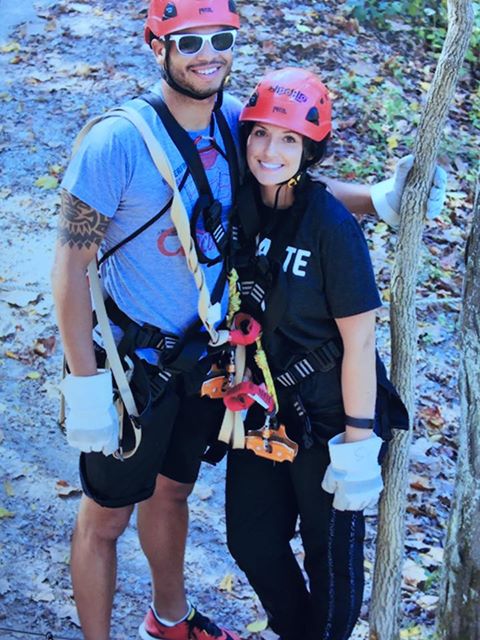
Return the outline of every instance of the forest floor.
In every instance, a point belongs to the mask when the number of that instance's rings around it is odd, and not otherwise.
[[[58,183],[66,166],[75,134],[90,117],[147,89],[158,77],[158,69],[142,40],[145,0],[53,1],[9,1],[0,33],[0,150],[3,158],[0,168],[0,474],[0,639],[54,636],[55,640],[81,638],[69,578],[69,541],[80,494],[75,451],[69,448],[57,425],[61,355],[49,283],[59,204]],[[408,493],[406,552],[402,586],[403,638],[427,638],[432,633],[445,533],[453,487],[459,414],[456,381],[458,368],[457,331],[462,289],[462,261],[472,203],[472,190],[478,150],[480,111],[471,67],[465,66],[448,122],[440,160],[449,173],[447,204],[439,217],[426,225],[418,289],[419,351],[417,381],[418,402]],[[400,20],[381,32],[350,18],[342,2],[239,1],[243,22],[230,89],[243,100],[265,68],[296,63],[319,71],[334,96],[335,135],[326,169],[333,175],[359,181],[376,181],[391,172],[396,160],[411,149],[416,124],[435,66],[435,56],[425,48],[412,27]],[[186,567],[187,591],[200,610],[231,626],[245,638],[271,640],[276,635],[261,629],[265,615],[247,582],[226,551],[223,506],[224,465],[203,468],[191,502],[191,522]],[[113,619],[112,640],[133,640],[150,600],[149,573],[137,541],[134,519],[119,544],[118,588]],[[379,317],[379,344],[388,360],[388,317],[390,273],[395,250],[395,233],[372,217],[363,219],[384,301]],[[365,605],[353,639],[366,640],[368,603],[373,568],[376,514],[370,514],[368,520],[365,569],[367,578]],[[296,539],[293,544],[301,560],[301,547]]]

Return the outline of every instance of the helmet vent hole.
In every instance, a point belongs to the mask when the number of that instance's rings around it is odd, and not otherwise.
[[[177,16],[177,11],[175,5],[172,3],[168,3],[165,8],[162,20],[167,20],[173,18]]]
[[[229,0],[228,4],[229,10],[230,12],[235,14],[237,13],[237,9],[235,0]]]
[[[252,107],[256,106],[258,99],[259,96],[257,92],[256,92],[252,94],[249,100],[247,105],[248,107]]]
[[[319,113],[317,108],[316,107],[312,107],[308,112],[306,116],[306,120],[309,122],[318,126],[319,124]]]

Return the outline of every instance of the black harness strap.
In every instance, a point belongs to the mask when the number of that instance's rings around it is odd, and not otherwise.
[[[164,101],[160,95],[153,93],[148,93],[139,97],[149,104],[156,112],[187,165],[197,188],[199,194],[207,194],[213,201],[213,196],[197,147],[185,129],[181,127],[166,105]]]
[[[112,322],[120,327],[124,334],[118,346],[120,355],[131,354],[137,349],[154,349],[161,352],[161,357],[157,365],[160,370],[168,374],[168,381],[172,374],[187,373],[192,370],[207,350],[207,346],[210,336],[206,331],[200,331],[203,323],[200,319],[195,320],[185,331],[181,337],[166,332],[155,326],[147,324],[139,325],[120,309],[113,299],[108,297],[105,302],[108,317]],[[213,304],[222,298],[227,276],[225,267],[220,273],[214,286],[211,297]]]
[[[343,352],[339,345],[338,339],[331,339],[323,344],[318,348],[305,354],[288,367],[286,371],[274,377],[275,382],[286,388],[293,387],[314,373],[323,372],[327,372],[334,368]]]
[[[173,196],[162,209],[144,224],[111,248],[102,255],[98,262],[98,266],[99,266],[115,253],[120,248],[142,233],[164,215],[170,208],[173,201]],[[189,174],[189,170],[187,168],[178,186],[180,192],[184,186]]]
[[[304,212],[306,196],[304,187],[297,188],[295,201],[290,211],[276,210],[264,225],[263,229],[259,227],[261,220],[258,210],[258,203],[251,186],[247,184],[241,190],[237,208],[239,221],[246,239],[246,245],[252,252],[252,235],[260,234],[260,238],[269,237],[272,241],[267,255],[257,255],[253,261],[249,256],[242,255],[242,249],[238,252],[236,260],[240,277],[243,308],[255,317],[262,318],[262,325],[264,332],[269,333],[276,329],[284,315],[288,304],[287,289],[283,264],[286,248],[295,236]]]
[[[192,236],[198,256],[200,262],[209,265],[220,262],[226,254],[228,242],[227,233],[221,221],[222,207],[220,202],[215,200],[197,147],[185,129],[180,126],[160,95],[153,93],[149,93],[141,96],[156,112],[168,133],[187,165],[200,197],[192,210],[191,222]],[[226,154],[216,142],[214,136],[215,121],[213,113],[210,124],[210,137],[212,145],[227,161],[229,170],[233,204],[239,181],[239,166],[236,148],[230,129],[222,112],[219,110],[215,112],[218,126],[226,150]],[[203,216],[205,229],[210,233],[219,253],[218,257],[212,260],[207,257],[198,243],[195,232],[200,214]]]
[[[227,161],[229,165],[229,170],[231,182],[232,196],[232,202],[233,204],[242,178],[242,174],[236,145],[229,126],[224,114],[221,110],[216,108],[214,112],[219,130],[225,146],[225,153]],[[222,151],[215,142],[215,146],[220,153]]]

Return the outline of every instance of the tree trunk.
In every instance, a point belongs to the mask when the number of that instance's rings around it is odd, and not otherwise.
[[[480,324],[479,320],[480,306],[480,181],[478,179],[474,209],[474,217],[467,248],[466,268],[461,326],[461,356],[459,378],[461,417],[456,484],[445,549],[445,555],[437,620],[439,640],[480,640],[480,428]]]
[[[425,209],[442,132],[472,31],[473,12],[470,0],[448,0],[448,31],[419,125],[414,149],[415,161],[407,180],[402,199],[400,215],[401,219],[391,286],[392,378],[408,410],[412,427],[415,410],[415,376],[417,352],[417,339],[415,305],[415,292]],[[370,618],[370,640],[395,640],[399,638],[402,568],[404,548],[406,496],[409,452],[412,430],[395,434],[385,465],[385,488],[379,510],[378,535]]]

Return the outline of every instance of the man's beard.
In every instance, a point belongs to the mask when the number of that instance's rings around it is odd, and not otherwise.
[[[224,65],[225,73],[218,87],[207,89],[200,91],[195,87],[185,82],[184,79],[173,71],[169,61],[169,56],[167,55],[166,63],[163,72],[164,79],[172,88],[182,94],[197,100],[205,100],[213,96],[222,91],[227,78],[231,69],[231,65]]]

